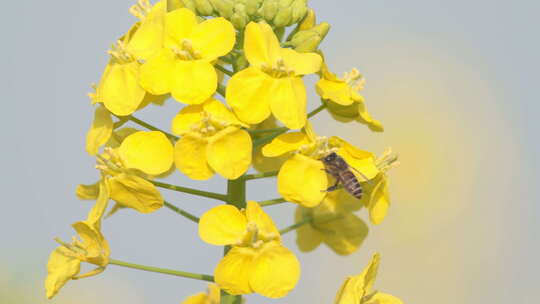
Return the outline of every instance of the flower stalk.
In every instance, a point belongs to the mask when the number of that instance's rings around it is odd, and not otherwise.
[[[166,201],[164,201],[164,206],[177,213],[196,223],[198,223],[200,219],[196,216],[174,205]]]
[[[152,272],[165,274],[182,277],[200,280],[211,282],[214,282],[214,278],[210,275],[194,273],[174,270],[169,269],[150,266],[131,263],[113,259],[109,259],[109,264],[115,265],[123,267]]]
[[[158,187],[163,188],[174,191],[181,192],[194,195],[199,196],[210,198],[222,201],[226,201],[228,200],[228,196],[227,195],[211,192],[196,189],[185,187],[170,184],[156,181],[149,181],[153,184]]]

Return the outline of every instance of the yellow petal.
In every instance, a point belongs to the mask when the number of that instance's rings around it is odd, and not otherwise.
[[[101,220],[107,208],[109,200],[110,192],[109,184],[105,181],[101,181],[98,186],[98,195],[96,199],[96,202],[93,207],[90,211],[87,217],[87,222],[94,226],[95,228],[99,230],[101,225]]]
[[[251,163],[252,151],[252,143],[251,138],[246,131],[234,126],[230,126],[220,131],[209,139],[208,146],[206,150],[206,156],[208,163],[211,168],[222,176],[228,179],[236,179],[245,173],[248,169]]]
[[[262,147],[258,146],[253,152],[252,160],[252,164],[253,168],[259,172],[265,172],[278,171],[282,165],[288,158],[286,155],[284,155],[277,157],[267,157],[262,154]]]
[[[150,213],[162,207],[164,203],[163,198],[160,193],[153,184],[146,180],[135,175],[123,173],[109,179],[110,191],[110,198],[114,200],[122,206],[132,208],[142,213]]]
[[[286,161],[281,168],[278,177],[278,191],[287,201],[294,202],[306,207],[313,207],[318,205],[327,193],[323,192],[328,188],[328,180],[322,162],[312,159],[300,154],[295,154],[292,158]]]
[[[206,153],[208,144],[206,139],[196,134],[187,133],[176,142],[174,150],[174,161],[177,169],[192,179],[199,180],[206,180],[213,176],[214,172],[209,166],[207,162]]]
[[[273,86],[274,82],[272,78],[265,73],[256,68],[250,67],[235,74],[229,81],[226,90],[226,96],[227,102],[232,108],[240,120],[249,124],[256,124],[261,122],[271,115],[270,103],[275,93]]]
[[[322,99],[330,100],[340,105],[345,106],[352,104],[354,101],[351,97],[351,90],[347,83],[341,80],[337,81],[332,81],[322,78],[316,83],[316,88],[317,92]]]
[[[323,202],[327,207],[331,209],[331,212],[347,212],[356,211],[362,208],[363,205],[361,200],[359,200],[342,188],[341,188],[334,191],[328,192]],[[367,191],[366,190],[362,184],[363,191]]]
[[[107,241],[104,238],[100,231],[95,228],[92,224],[85,221],[80,221],[71,225],[75,230],[83,242],[84,246],[85,254],[85,261],[96,265],[104,267],[108,264],[109,248]]]
[[[352,172],[356,175],[359,181],[365,181],[367,177],[367,179],[372,179],[376,177],[380,170],[376,166],[375,161],[375,157],[373,153],[359,149],[353,146],[347,142],[336,137],[332,137],[330,141],[338,140],[341,146],[337,153],[344,158],[348,165],[353,168]]]
[[[156,131],[140,131],[131,135],[130,135],[124,140],[119,148],[119,154],[124,164],[128,168],[132,168],[140,170],[151,175],[158,175],[167,171],[171,166],[173,162],[173,147],[170,141],[162,132]]]
[[[170,12],[166,14],[165,19],[165,33],[166,37],[165,44],[168,47],[172,47],[176,46],[184,39],[190,36],[197,23],[196,17],[194,13],[190,10],[186,8],[181,8]]]
[[[230,294],[236,295],[253,293],[250,285],[250,274],[253,270],[252,263],[255,253],[254,249],[247,247],[237,247],[233,246],[225,256],[221,260],[214,270],[214,274],[215,282],[225,291]]]
[[[245,33],[244,48],[246,57],[250,64],[260,69],[261,64],[268,64],[273,65],[280,55],[281,49],[279,42],[272,29],[268,24],[262,22],[260,23],[250,22],[245,29]]]
[[[235,116],[233,112],[226,107],[223,103],[216,99],[211,98],[202,105],[205,112],[209,114],[212,118],[226,122],[230,124],[248,127],[248,125],[244,124]]]
[[[265,241],[278,238],[279,240],[280,236],[279,231],[276,226],[271,217],[266,214],[257,202],[253,201],[248,201],[246,209],[246,216],[249,223],[255,223],[257,227],[258,231],[258,238]]]
[[[76,189],[76,195],[79,199],[84,200],[96,200],[99,194],[99,182],[96,182],[96,183],[88,185],[83,184],[79,184]]]
[[[134,133],[138,132],[139,130],[134,128],[128,127],[124,127],[120,129],[118,129],[113,131],[113,136],[111,136],[109,140],[105,145],[108,147],[114,148],[118,148],[121,144],[125,138]]]
[[[66,250],[62,247],[57,247],[51,254],[47,266],[48,273],[45,281],[46,295],[49,300],[70,280],[80,272],[80,260],[73,257],[66,256],[62,251]]]
[[[358,113],[359,113],[358,120],[363,123],[367,125],[370,129],[371,130],[375,132],[380,132],[384,131],[384,128],[381,122],[372,118],[370,114],[368,113],[364,102],[362,101],[363,102],[359,102]]]
[[[245,216],[235,207],[231,205],[221,205],[211,209],[202,215],[199,222],[199,235],[202,240],[213,245],[225,245],[234,244],[242,240],[247,228],[247,221]]]
[[[200,293],[190,296],[183,301],[182,304],[206,304],[208,303],[207,300],[208,297],[206,293],[200,292],[202,293]]]
[[[193,47],[197,51],[201,52],[201,57],[208,60],[212,60],[225,55],[230,52],[234,45],[236,32],[232,24],[224,18],[220,17],[204,21],[196,26],[195,27],[190,37]]]
[[[300,250],[304,252],[309,252],[317,248],[323,241],[323,237],[322,233],[318,230],[314,229],[311,224],[306,224],[301,226],[296,229],[297,236],[296,237],[296,242]],[[300,222],[305,219],[305,217],[310,215],[306,214],[308,209],[302,206],[298,206],[295,212],[295,222]]]
[[[282,134],[275,138],[268,144],[263,147],[262,152],[264,156],[269,157],[274,157],[279,156],[288,152],[295,151],[302,146],[310,143],[309,139],[304,132],[292,132],[288,133]]]
[[[264,243],[260,253],[253,260],[249,281],[254,292],[270,298],[280,298],[285,296],[295,287],[300,277],[300,264],[294,253],[277,242]]]
[[[105,71],[96,90],[96,94],[98,100],[103,102],[105,106],[108,110],[116,115],[122,116],[129,115],[137,109],[145,96],[145,91],[139,84],[139,76],[140,64],[136,61],[128,63],[115,63],[113,59],[107,66]]]
[[[175,56],[171,50],[167,48],[163,48],[153,56],[146,61],[141,67],[140,72],[140,85],[151,94],[158,95],[169,93],[171,89],[170,84],[176,60]]]
[[[372,289],[377,276],[380,262],[380,255],[377,253],[373,255],[373,256],[369,263],[363,271],[358,277],[363,279],[359,281],[357,286],[361,286],[365,293],[369,293]]]
[[[324,230],[324,242],[336,253],[340,255],[348,255],[357,251],[367,236],[368,232],[368,227],[362,219],[351,213],[347,213],[336,219],[322,223],[316,223],[317,227],[320,227],[323,232]]]
[[[284,61],[286,66],[295,71],[295,75],[303,75],[310,74],[318,72],[321,68],[322,60],[321,56],[315,53],[301,53],[289,48],[281,48],[281,55]]]
[[[350,122],[354,120],[359,118],[358,107],[359,109],[359,103],[353,103],[349,105],[345,106],[339,104],[329,100],[323,100],[325,105],[327,106],[327,109],[334,119],[341,122]]]
[[[370,219],[373,224],[378,224],[382,222],[386,215],[388,211],[390,203],[388,189],[388,180],[381,174],[380,180],[376,182],[377,184],[372,191],[371,198],[369,204],[369,211]]]
[[[191,130],[192,126],[200,122],[202,118],[202,113],[203,109],[201,105],[190,105],[181,109],[179,113],[174,117],[171,123],[171,132],[177,135],[181,135]]]
[[[109,139],[112,133],[113,127],[113,123],[112,118],[110,112],[106,108],[101,105],[98,105],[95,110],[94,119],[91,127],[87,134],[86,141],[86,151],[91,155],[96,155],[100,147],[106,143]]]
[[[147,59],[160,50],[163,45],[165,18],[167,10],[167,0],[163,0],[156,3],[142,21],[139,27],[128,42],[126,49],[127,51],[138,59]]]
[[[378,292],[374,295],[372,296],[366,304],[403,304],[403,302],[398,298],[394,296],[380,292]]]
[[[217,74],[214,68],[209,62],[201,60],[190,60],[192,61],[177,60],[172,75],[171,83],[170,84],[171,94],[177,101],[188,104],[201,104],[209,98],[215,93],[217,86]]]
[[[305,125],[307,116],[306,111],[306,107],[307,101],[306,92],[303,80],[299,77],[286,77],[282,78],[274,79],[274,83],[273,87],[274,91],[270,103],[271,110],[275,117],[285,125],[288,129],[300,129]]]

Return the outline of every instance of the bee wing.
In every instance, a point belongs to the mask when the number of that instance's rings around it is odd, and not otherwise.
[[[357,169],[352,166],[348,166],[351,168],[361,176],[362,176],[363,179],[371,185],[372,185],[371,179],[370,181],[362,172],[361,172]]]

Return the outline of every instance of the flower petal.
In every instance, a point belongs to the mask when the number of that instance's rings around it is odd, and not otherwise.
[[[139,132],[129,135],[122,143],[119,148],[119,154],[124,164],[128,168],[138,169],[150,175],[158,175],[169,170],[173,162],[173,146],[167,137],[161,131],[139,131]]]
[[[164,202],[163,198],[160,193],[153,184],[146,180],[135,175],[123,173],[109,179],[110,191],[110,197],[122,206],[132,208],[142,213],[150,213],[155,211],[163,206]]]
[[[241,241],[247,229],[247,223],[246,216],[235,207],[231,205],[221,205],[211,209],[202,215],[199,222],[199,236],[204,241],[211,244],[220,246],[234,244]]]
[[[107,109],[114,114],[121,116],[129,115],[137,109],[144,98],[146,92],[139,84],[139,76],[140,64],[136,61],[128,63],[116,63],[113,59],[107,66],[98,86],[96,90],[96,96],[97,100],[102,101]]]
[[[282,48],[280,53],[287,67],[292,68],[297,76],[302,75],[310,74],[318,72],[321,68],[322,60],[321,56],[315,53],[301,53],[289,48]]]
[[[210,114],[212,118],[225,121],[230,124],[248,127],[248,125],[242,123],[234,114],[231,110],[226,107],[223,103],[216,99],[212,98],[203,103],[203,108],[206,113]]]
[[[165,17],[165,46],[170,47],[174,47],[178,45],[181,41],[181,40],[186,38],[190,35],[197,24],[197,18],[195,14],[190,10],[186,8],[180,8],[167,13]]]
[[[92,224],[85,221],[80,221],[71,225],[75,230],[83,242],[84,246],[85,254],[85,261],[103,267],[107,265],[109,260],[109,253],[110,253],[108,244],[99,230],[96,229]]]
[[[298,149],[302,146],[310,143],[310,140],[304,132],[291,132],[289,133],[282,134],[275,138],[268,144],[263,147],[262,152],[264,156],[269,157],[274,157],[279,156],[288,152],[294,151]]]
[[[300,264],[294,253],[277,242],[273,242],[265,243],[259,254],[254,259],[251,268],[249,282],[254,292],[270,298],[279,298],[283,297],[295,287],[300,277]]]
[[[98,195],[96,199],[96,202],[88,214],[86,221],[92,225],[99,230],[101,225],[101,220],[107,208],[109,200],[110,194],[110,188],[108,183],[102,180],[98,186]]]
[[[322,162],[312,159],[300,154],[295,154],[292,158],[286,161],[281,168],[278,177],[278,191],[287,201],[294,202],[306,207],[314,207],[318,205],[326,195],[325,191],[328,186],[328,180]]]
[[[222,17],[206,20],[195,27],[190,37],[194,49],[201,53],[202,58],[209,60],[213,60],[217,58],[225,55],[231,51],[235,43],[236,33],[234,27],[229,21]]]
[[[298,77],[288,77],[284,78],[275,79],[273,89],[274,90],[270,104],[273,115],[284,124],[288,129],[300,129],[305,125],[307,116],[306,109],[307,100],[305,87],[302,78]]]
[[[222,176],[228,179],[236,179],[245,173],[248,169],[251,163],[252,151],[252,143],[251,138],[246,131],[234,126],[230,126],[220,131],[209,139],[208,146],[206,150],[206,156],[208,163],[211,168]]]
[[[171,94],[177,101],[188,104],[201,104],[209,98],[215,93],[217,86],[217,74],[214,68],[209,62],[201,60],[193,60],[187,61],[181,60],[177,60],[174,69],[171,82],[170,84]]]
[[[303,252],[309,252],[317,248],[321,244],[323,240],[323,236],[321,232],[313,228],[313,226],[309,224],[300,226],[296,230],[296,242],[299,248]],[[295,212],[295,222],[299,222],[305,219],[305,217],[310,215],[306,214],[308,209],[302,206],[298,206]]]
[[[403,304],[403,302],[398,298],[394,296],[380,292],[377,292],[374,296],[370,298],[370,300],[365,304]]]
[[[265,241],[273,239],[280,238],[279,230],[277,228],[271,217],[265,213],[258,203],[254,201],[248,201],[245,213],[246,213],[247,221],[250,223],[254,223],[257,225],[258,233],[259,238]]]
[[[322,78],[316,83],[316,88],[317,92],[322,99],[330,100],[340,105],[344,106],[351,105],[354,101],[351,97],[351,90],[347,83],[340,80],[336,81],[332,81]]]
[[[58,291],[70,280],[80,272],[80,261],[74,257],[67,256],[62,252],[66,249],[62,247],[57,247],[51,254],[47,266],[48,273],[45,281],[46,295],[48,299],[50,299],[57,294]]]
[[[348,255],[357,251],[367,236],[368,232],[368,227],[362,219],[351,213],[346,213],[342,218],[315,224],[324,232],[324,242],[336,253],[340,255]]]
[[[227,102],[232,108],[240,120],[249,124],[256,124],[261,122],[271,115],[270,105],[270,101],[275,92],[272,86],[274,82],[267,74],[256,68],[250,67],[235,74],[228,82],[226,90],[226,98]]]
[[[206,304],[208,303],[207,299],[208,297],[206,293],[201,292],[194,295],[190,296],[183,301],[182,304]]]
[[[192,126],[200,122],[202,118],[202,113],[203,109],[201,105],[188,105],[180,110],[180,111],[173,119],[171,123],[171,132],[177,135],[181,135],[191,130]]]
[[[165,16],[167,12],[167,0],[163,0],[156,3],[142,21],[139,27],[129,40],[126,49],[127,51],[138,59],[147,59],[160,50],[163,44],[165,21]]]
[[[252,271],[252,263],[255,253],[253,249],[245,247],[232,247],[227,254],[223,257],[214,270],[214,274],[215,282],[225,291],[230,294],[234,295],[247,294],[252,293],[252,290],[250,286],[250,274]]]
[[[101,105],[98,105],[95,110],[94,119],[91,127],[87,134],[86,139],[86,151],[91,155],[96,155],[100,147],[106,143],[109,139],[112,133],[113,127],[113,123],[112,118],[110,112],[106,108]]]
[[[176,142],[174,150],[174,161],[177,168],[179,170],[190,178],[197,180],[206,180],[214,175],[214,171],[209,166],[207,162],[206,153],[208,144],[206,139],[194,133],[187,133]]]
[[[170,84],[175,64],[177,60],[171,50],[167,48],[163,48],[157,53],[146,61],[141,67],[140,72],[140,85],[151,94],[158,95],[169,93],[171,89]]]
[[[359,102],[358,113],[359,115],[357,120],[367,125],[370,129],[371,130],[375,132],[380,132],[384,131],[384,128],[381,122],[377,120],[372,118],[370,114],[367,111],[365,104],[363,100]]]
[[[279,42],[272,29],[268,24],[262,22],[260,23],[250,22],[245,29],[245,36],[244,45],[245,55],[250,64],[255,67],[260,68],[262,64],[274,64],[279,57],[281,48]]]
[[[96,182],[96,183],[88,185],[84,184],[79,184],[76,189],[76,195],[79,199],[84,200],[96,200],[99,194],[99,182]]]
[[[375,186],[372,191],[369,204],[369,211],[370,219],[373,224],[378,224],[382,222],[386,215],[388,211],[390,203],[388,189],[388,181],[386,177],[381,173],[380,179],[378,178]]]

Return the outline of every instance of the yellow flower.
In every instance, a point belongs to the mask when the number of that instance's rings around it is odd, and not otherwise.
[[[283,164],[278,175],[278,191],[287,201],[294,202],[306,207],[315,207],[324,199],[327,194],[326,190],[329,185],[329,176],[325,171],[324,163],[319,159],[334,151],[339,155],[353,168],[352,172],[356,175],[356,170],[362,173],[366,178],[371,179],[375,177],[379,171],[375,165],[375,159],[373,154],[356,148],[338,137],[329,138],[316,136],[309,125],[301,132],[292,132],[283,134],[277,137],[263,148],[263,154],[268,157],[274,157],[289,153],[293,153],[292,157]],[[364,177],[357,176],[360,182]]]
[[[126,163],[140,164],[137,160],[136,150],[143,154],[148,153],[156,156],[163,152],[163,147],[160,148],[159,140],[156,140],[155,134],[149,134],[148,140],[149,146],[142,144],[137,145],[137,141],[141,139],[140,132],[136,132],[131,135],[127,136],[118,149],[113,149],[109,147],[105,148],[105,152],[99,155],[96,168],[101,171],[101,181],[107,184],[109,188],[108,197],[118,203],[111,212],[115,212],[120,207],[132,208],[142,213],[151,213],[162,207],[164,203],[163,197],[153,184],[146,179],[151,178],[142,171],[126,167]],[[95,199],[100,195],[100,191],[97,187],[99,183],[88,185],[78,185],[76,193],[79,198],[84,200],[91,199]],[[159,159],[155,164],[155,167],[150,166],[139,166],[139,169],[143,167],[148,171],[154,170],[161,167],[160,172],[164,167]],[[168,167],[172,165],[172,146],[169,141],[169,151],[166,157],[170,158]],[[124,150],[124,158],[122,158],[116,150]],[[137,135],[134,140],[127,141],[132,135]],[[158,150],[152,150],[157,146]]]
[[[56,248],[50,255],[47,267],[48,274],[45,280],[46,296],[50,299],[70,280],[83,278],[99,274],[104,270],[109,261],[110,250],[107,242],[100,231],[101,219],[107,206],[108,198],[108,186],[104,183],[99,183],[99,196],[95,205],[89,213],[87,219],[84,221],[77,222],[72,225],[79,236],[81,240],[74,238],[69,245],[58,240],[62,245]],[[93,270],[79,276],[81,262],[86,262],[98,266]]]
[[[215,245],[231,245],[231,249],[215,268],[214,275],[216,283],[224,290],[232,295],[247,294],[254,292],[270,298],[277,298],[285,296],[288,292],[294,288],[300,277],[300,265],[295,255],[281,244],[281,236],[272,220],[261,208],[256,202],[248,201],[246,210],[239,210],[233,205],[221,205],[213,208],[201,216],[199,224],[199,235],[203,241]]]
[[[364,79],[357,69],[352,69],[350,73],[345,73],[342,78],[338,78],[334,73],[330,72],[326,64],[323,64],[321,70],[321,79],[317,82],[316,87],[317,92],[325,102],[329,111],[336,120],[341,121],[347,121],[356,120],[367,125],[372,131],[381,132],[385,129],[378,120],[373,119],[367,111],[364,100],[364,98],[357,92],[363,89]]]
[[[279,157],[268,157],[264,156],[262,152],[263,147],[264,146],[260,145],[253,150],[252,160],[252,164],[254,169],[260,172],[264,172],[277,171],[283,164],[287,160],[287,156],[283,155]],[[271,116],[265,120],[261,123],[251,127],[251,130],[261,130],[277,128],[278,126],[275,117]],[[253,133],[255,134],[251,134],[253,141],[263,137],[268,136],[268,133],[263,133],[259,134]]]
[[[218,285],[214,284],[209,284],[208,287],[208,291],[205,293],[202,292],[191,296],[185,299],[182,303],[183,304],[220,304],[221,297],[220,294],[220,289]]]
[[[189,177],[196,180],[206,180],[213,176],[215,172],[228,179],[236,179],[245,173],[251,164],[252,150],[252,143],[251,138],[247,132],[239,127],[246,126],[240,122],[229,109],[216,99],[210,99],[201,105],[191,105],[182,109],[172,121],[172,132],[183,136],[176,143],[174,149],[174,160],[177,168]]]
[[[159,175],[169,170],[173,163],[173,147],[170,141],[162,132],[156,131],[140,131],[130,135],[123,140],[118,150],[119,155],[125,167],[128,168],[137,169],[149,175]]]
[[[368,228],[364,221],[351,212],[359,207],[353,196],[350,195],[341,189],[335,191],[328,193],[325,199],[316,208],[309,208],[298,206],[295,215],[295,222],[300,222],[307,219],[311,219],[308,223],[297,228],[297,235],[296,242],[301,251],[308,252],[317,248],[321,243],[325,243],[329,247],[336,253],[340,255],[348,255],[356,251],[362,244],[368,233]]]
[[[396,154],[392,153],[391,149],[388,149],[374,162],[379,169],[379,174],[369,183],[362,183],[366,191],[366,195],[361,199],[362,203],[369,211],[370,221],[374,224],[379,224],[387,214],[390,203],[388,188],[388,179],[386,173],[389,169],[399,166],[398,157]]]
[[[223,18],[213,18],[198,24],[197,18],[193,12],[185,8],[180,8],[166,14],[165,19],[165,36],[164,47],[146,61],[141,68],[140,83],[149,93],[159,95],[171,92],[172,96],[178,101],[189,104],[198,104],[202,103],[213,95],[217,89],[218,76],[212,63],[219,57],[226,55],[233,48],[235,41],[235,31],[231,23]]]
[[[356,276],[348,277],[342,285],[335,298],[334,304],[404,304],[401,300],[394,296],[377,291],[371,291],[376,278],[380,260],[379,254],[375,254],[369,264],[364,270],[363,272]]]
[[[318,54],[312,53],[300,53],[288,48],[281,48],[278,40],[270,26],[264,23],[257,23],[251,22],[246,26],[244,46],[245,55],[250,64],[249,67],[237,73],[229,80],[226,92],[227,102],[242,121],[249,124],[260,123],[272,114],[287,127],[291,129],[298,129],[304,127],[306,120],[306,90],[301,76],[317,72],[320,68],[322,60]]]

